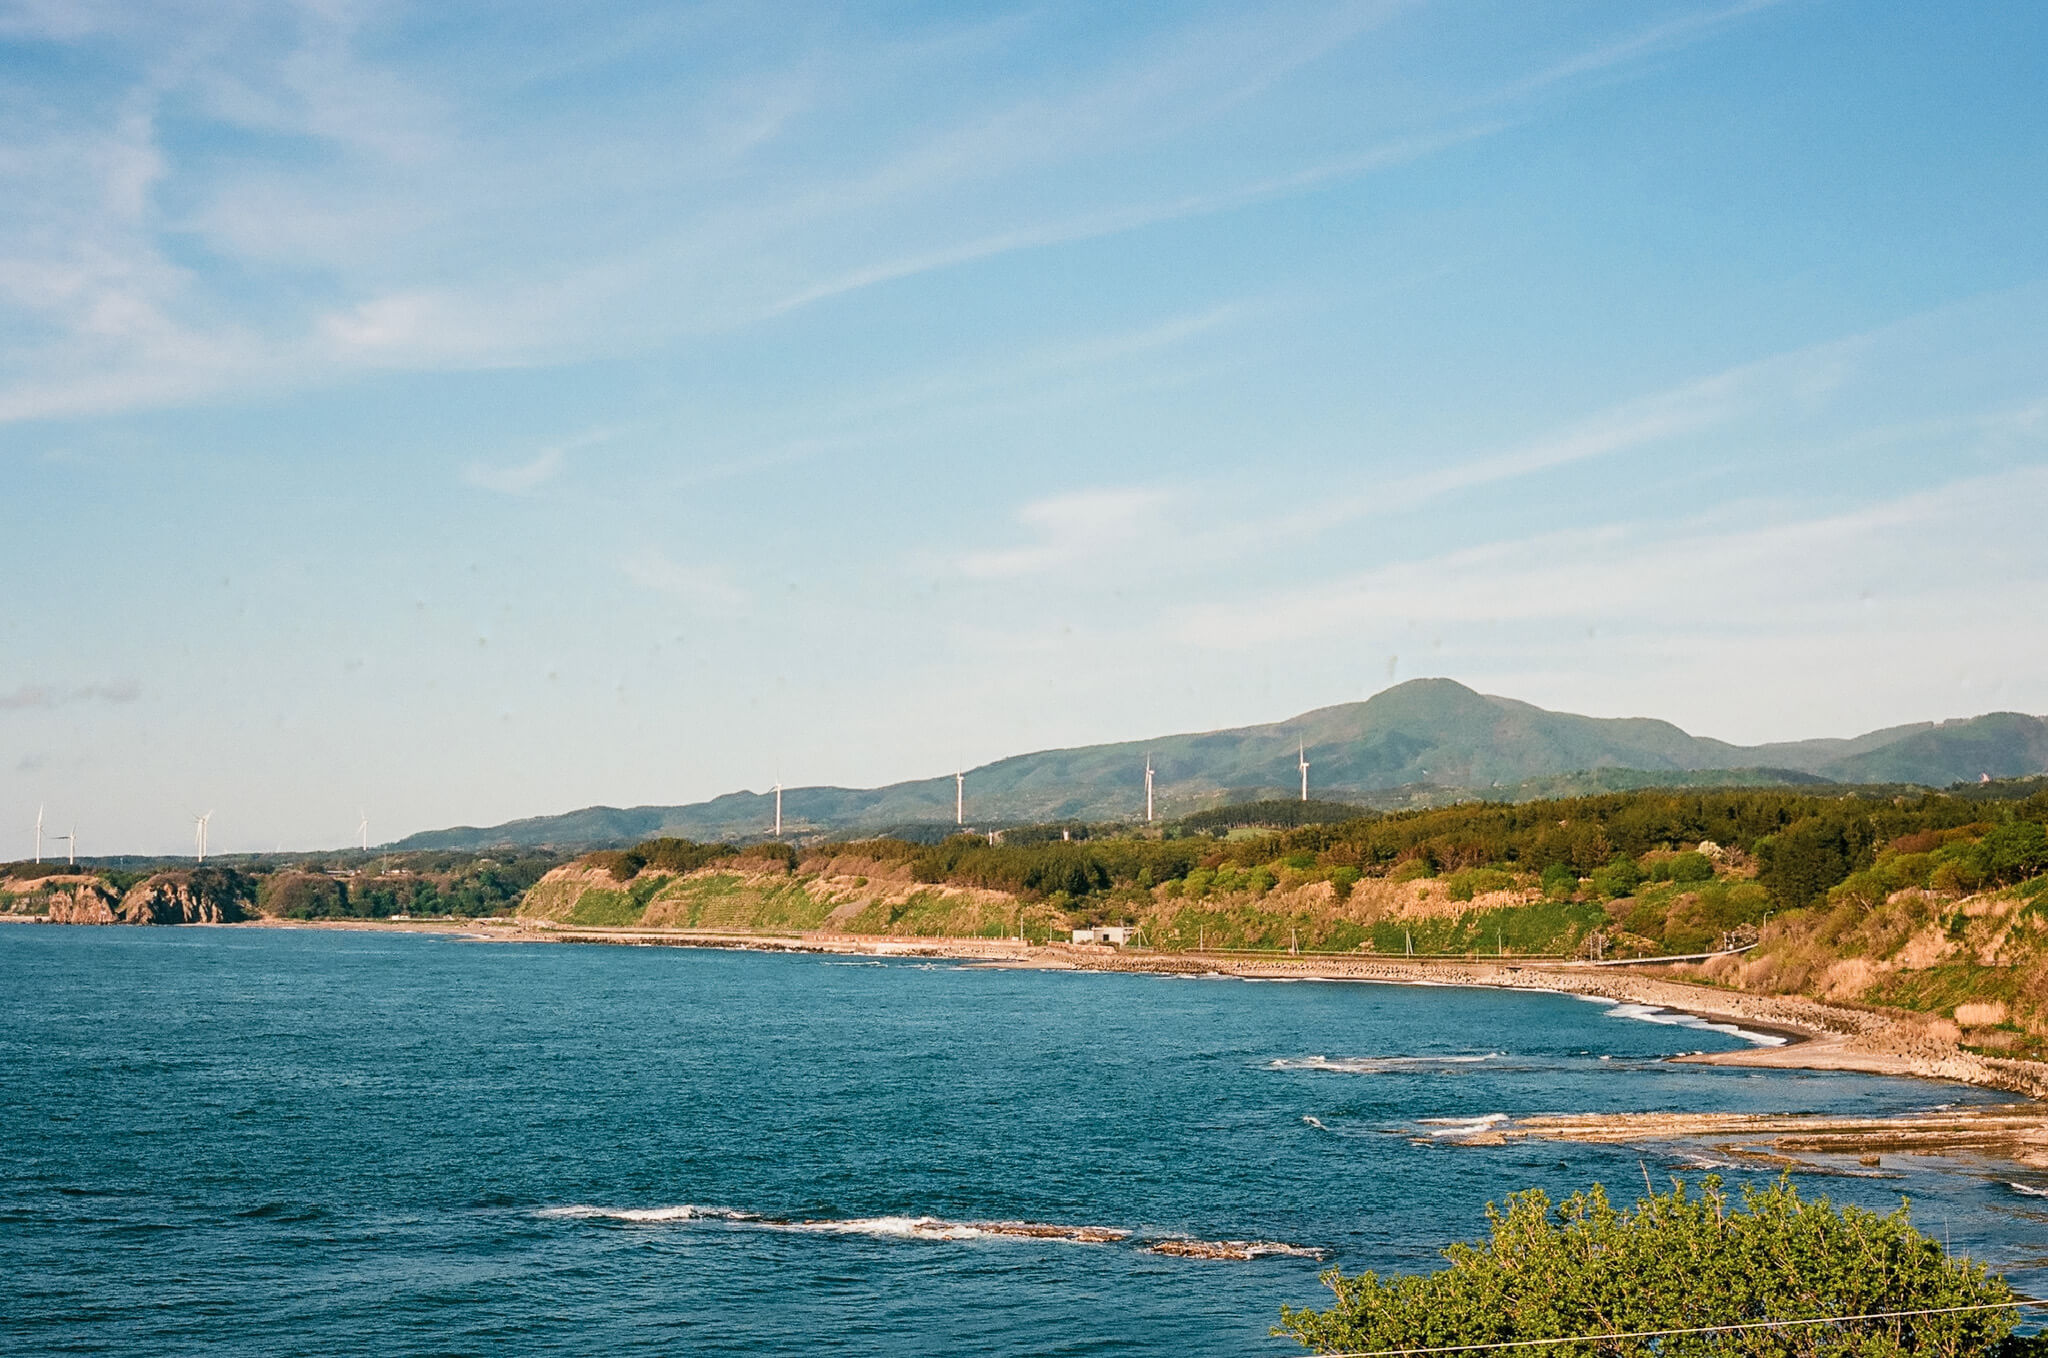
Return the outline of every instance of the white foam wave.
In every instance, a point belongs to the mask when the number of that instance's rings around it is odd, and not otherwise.
[[[2012,1190],[2022,1195],[2034,1197],[2048,1197],[2048,1187],[2034,1186],[2016,1182],[2009,1182],[2007,1186]]]
[[[884,1238],[944,1241],[964,1241],[994,1239],[1025,1239],[1087,1244],[1113,1243],[1127,1239],[1129,1232],[1113,1228],[1089,1226],[1067,1226],[1018,1221],[958,1222],[927,1216],[888,1215],[864,1218],[791,1221],[762,1221],[763,1226],[778,1230],[839,1235],[861,1235]]]
[[[1309,1070],[1361,1074],[1376,1074],[1408,1069],[1481,1063],[1498,1058],[1502,1053],[1495,1052],[1475,1055],[1420,1055],[1377,1057],[1346,1057],[1332,1058],[1321,1055],[1297,1058],[1281,1058],[1270,1062],[1266,1068],[1270,1070]]]
[[[1438,1129],[1429,1131],[1426,1135],[1439,1138],[1453,1138],[1475,1134],[1511,1120],[1505,1113],[1492,1113],[1469,1118],[1435,1118],[1418,1120],[1421,1125]]]
[[[731,1210],[687,1204],[640,1209],[602,1207],[584,1204],[571,1205],[544,1209],[537,1214],[543,1218],[612,1220],[643,1224],[709,1219],[739,1221],[751,1220],[749,1214]]]
[[[1304,1115],[1302,1121],[1307,1125],[1314,1128],[1322,1130],[1328,1130],[1324,1123],[1317,1118],[1311,1115]]]
[[[1169,1238],[1155,1241],[1146,1247],[1150,1253],[1186,1258],[1245,1261],[1272,1256],[1295,1257],[1320,1260],[1326,1256],[1324,1250],[1270,1241],[1244,1241],[1238,1240],[1204,1241],[1185,1238]]]
[[[1603,1001],[1611,1006],[1607,1012],[1607,1017],[1630,1019],[1662,1025],[1729,1034],[1757,1046],[1783,1046],[1789,1040],[1783,1036],[1745,1029],[1735,1024],[1713,1022],[1694,1014],[1666,1009],[1661,1006],[1631,1002]]]
[[[1093,1226],[1068,1226],[1018,1221],[958,1222],[927,1216],[890,1215],[847,1219],[790,1219],[688,1204],[648,1208],[611,1208],[580,1204],[542,1209],[537,1215],[547,1218],[620,1221],[639,1225],[699,1221],[718,1221],[765,1230],[805,1233],[941,1241],[961,1241],[991,1239],[1027,1239],[1089,1244],[1114,1243],[1128,1238],[1129,1231]]]

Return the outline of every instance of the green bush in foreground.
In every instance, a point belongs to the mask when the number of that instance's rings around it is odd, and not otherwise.
[[[1736,1211],[1714,1177],[1690,1197],[1683,1183],[1639,1201],[1632,1212],[1614,1209],[1599,1185],[1555,1205],[1537,1190],[1511,1196],[1504,1212],[1490,1204],[1491,1242],[1454,1246],[1444,1252],[1451,1266],[1432,1274],[1391,1278],[1325,1273],[1337,1301],[1328,1311],[1284,1308],[1280,1333],[1322,1353],[1363,1353],[1944,1308],[1991,1304],[1995,1309],[1942,1315],[1634,1339],[1606,1339],[1495,1350],[1482,1358],[1726,1358],[1896,1358],[1906,1354],[1966,1358],[2033,1346],[2010,1338],[2018,1316],[2011,1287],[1977,1263],[1956,1258],[1909,1225],[1904,1204],[1888,1216],[1801,1198],[1788,1181],[1745,1191]]]

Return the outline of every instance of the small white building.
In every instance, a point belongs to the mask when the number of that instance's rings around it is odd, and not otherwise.
[[[1073,929],[1072,940],[1074,944],[1105,944],[1119,946],[1127,944],[1136,935],[1136,929],[1130,926],[1116,925]]]

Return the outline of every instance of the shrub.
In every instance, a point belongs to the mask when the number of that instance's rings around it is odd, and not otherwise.
[[[1541,879],[1543,891],[1546,897],[1552,900],[1562,901],[1571,899],[1578,889],[1579,879],[1573,867],[1568,862],[1555,862],[1544,868]]]
[[[325,875],[299,872],[282,872],[259,879],[256,904],[261,913],[284,918],[301,919],[346,917],[349,913],[348,893],[342,883]]]
[[[1669,860],[1670,880],[1682,883],[1693,883],[1711,880],[1714,876],[1713,863],[1704,853],[1693,850],[1679,853]]]
[[[1610,863],[1594,872],[1591,878],[1592,887],[1596,895],[1609,899],[1617,899],[1631,895],[1644,878],[1635,861],[1624,856],[1617,856]]]
[[[1452,900],[1468,901],[1480,894],[1507,889],[1513,886],[1515,879],[1509,872],[1488,868],[1471,868],[1458,871],[1446,879],[1447,892]]]
[[[1283,1308],[1280,1333],[1323,1353],[1381,1352],[1868,1314],[1980,1306],[1994,1309],[1711,1335],[1674,1335],[1655,1342],[1615,1341],[1541,1349],[1549,1353],[1661,1354],[1671,1358],[1734,1354],[1815,1358],[1977,1358],[1995,1353],[2015,1328],[2014,1289],[1979,1264],[1955,1257],[1911,1226],[1904,1206],[1888,1215],[1801,1199],[1789,1181],[1743,1190],[1741,1210],[1733,1210],[1717,1179],[1707,1178],[1693,1197],[1682,1183],[1618,1212],[1598,1185],[1555,1206],[1537,1189],[1511,1196],[1505,1211],[1488,1206],[1491,1241],[1444,1250],[1450,1266],[1432,1274],[1388,1279],[1330,1271],[1322,1276],[1337,1298],[1329,1311]]]
[[[1981,845],[1985,870],[1992,880],[2003,883],[2018,882],[2048,870],[2048,829],[2038,822],[2015,820],[1998,825],[1985,835]]]
[[[630,851],[599,851],[587,855],[583,861],[589,866],[605,870],[616,882],[628,882],[638,873],[647,861],[637,853]]]

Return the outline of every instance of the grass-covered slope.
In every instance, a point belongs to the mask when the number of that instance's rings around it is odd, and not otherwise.
[[[1066,820],[1136,820],[1143,812],[1143,768],[1152,761],[1161,812],[1167,817],[1261,797],[1299,796],[1298,752],[1306,748],[1312,791],[1324,798],[1383,806],[1437,805],[1464,796],[1519,799],[1653,785],[1786,785],[1808,780],[1908,783],[1941,786],[1959,780],[2048,772],[2048,721],[2010,713],[1942,724],[1901,727],[1856,738],[1746,747],[1694,736],[1660,719],[1583,717],[1478,693],[1448,679],[1421,679],[1394,687],[1366,701],[1323,708],[1272,724],[1018,755],[967,772],[967,820],[977,827]],[[739,842],[766,835],[773,820],[773,800],[768,793],[739,792],[687,806],[600,807],[484,828],[464,827],[412,836],[398,847],[476,850],[495,844],[574,846],[625,845],[657,834]],[[950,771],[937,777],[866,789],[809,786],[784,791],[784,827],[799,836],[952,823],[955,788]]]

